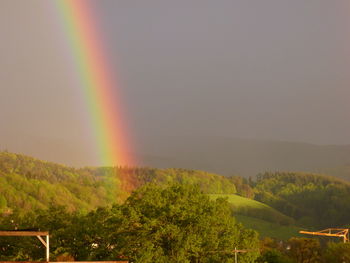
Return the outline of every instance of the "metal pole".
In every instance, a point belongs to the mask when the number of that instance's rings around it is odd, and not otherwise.
[[[46,235],[46,261],[49,262],[49,252],[50,254],[49,245],[49,235]]]

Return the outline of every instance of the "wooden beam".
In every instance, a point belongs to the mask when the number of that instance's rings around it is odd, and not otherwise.
[[[40,241],[45,247],[46,248],[47,248],[47,244],[41,236],[37,236],[37,237]]]
[[[343,241],[344,243],[349,242],[348,233],[349,233],[349,229],[330,228],[328,229],[327,229],[315,232],[307,231],[299,231],[299,233],[304,234],[321,236],[336,237],[344,238],[343,239]]]
[[[334,234],[319,232],[315,232],[303,231],[299,231],[299,233],[304,234],[317,235],[322,236],[337,237],[342,237],[345,235],[343,234]]]
[[[49,235],[49,232],[41,231],[0,231],[0,236],[45,236]]]

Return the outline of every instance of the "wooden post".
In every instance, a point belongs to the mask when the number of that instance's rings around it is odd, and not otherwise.
[[[46,261],[49,262],[49,256],[50,252],[49,245],[49,234],[47,234],[46,237]]]

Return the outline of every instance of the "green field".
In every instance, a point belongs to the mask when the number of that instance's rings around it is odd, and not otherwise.
[[[262,220],[283,225],[293,225],[295,220],[285,215],[273,208],[263,203],[247,198],[238,195],[232,194],[209,194],[210,198],[214,200],[218,198],[226,198],[228,202],[232,205],[233,212],[236,214],[248,216],[254,218],[262,219]]]
[[[252,199],[247,198],[234,194],[209,194],[210,198],[214,199],[221,198],[227,198],[228,202],[234,205],[234,207],[238,209],[243,208],[249,207],[251,208],[262,209],[275,210],[269,206],[265,204]],[[277,212],[279,211],[274,210]]]
[[[263,203],[247,198],[238,195],[232,194],[210,194],[210,198],[214,200],[218,198],[227,198],[227,201],[232,205],[235,216],[238,222],[242,223],[245,227],[250,228],[255,230],[259,233],[261,237],[271,237],[283,240],[286,240],[292,237],[301,235],[297,232],[302,229],[292,224],[295,222],[290,218],[269,206]]]

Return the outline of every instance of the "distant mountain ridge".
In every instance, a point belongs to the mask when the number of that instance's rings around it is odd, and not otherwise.
[[[252,176],[265,171],[300,171],[318,173],[323,173],[350,180],[350,145],[318,145],[306,143],[262,140],[228,138],[218,137],[166,137],[158,139],[161,143],[154,143],[145,147],[154,156],[162,156],[167,158],[165,162],[155,158],[146,160],[145,164],[154,167],[178,167],[205,170],[216,173],[227,175],[237,174],[245,177]]]
[[[348,180],[350,180],[350,145],[320,145],[298,142],[291,142],[267,140],[244,139],[203,136],[166,136],[155,138],[145,138],[141,143],[137,144],[138,148],[136,153],[131,153],[134,159],[138,161],[135,165],[159,168],[182,168],[206,171],[226,175],[254,176],[259,173],[267,171],[300,171],[327,174]],[[8,148],[8,150],[25,153],[38,158],[77,167],[98,165],[90,150],[86,145],[79,148],[73,148],[71,143],[61,142],[54,140],[35,138],[35,145],[19,138],[19,143]]]

